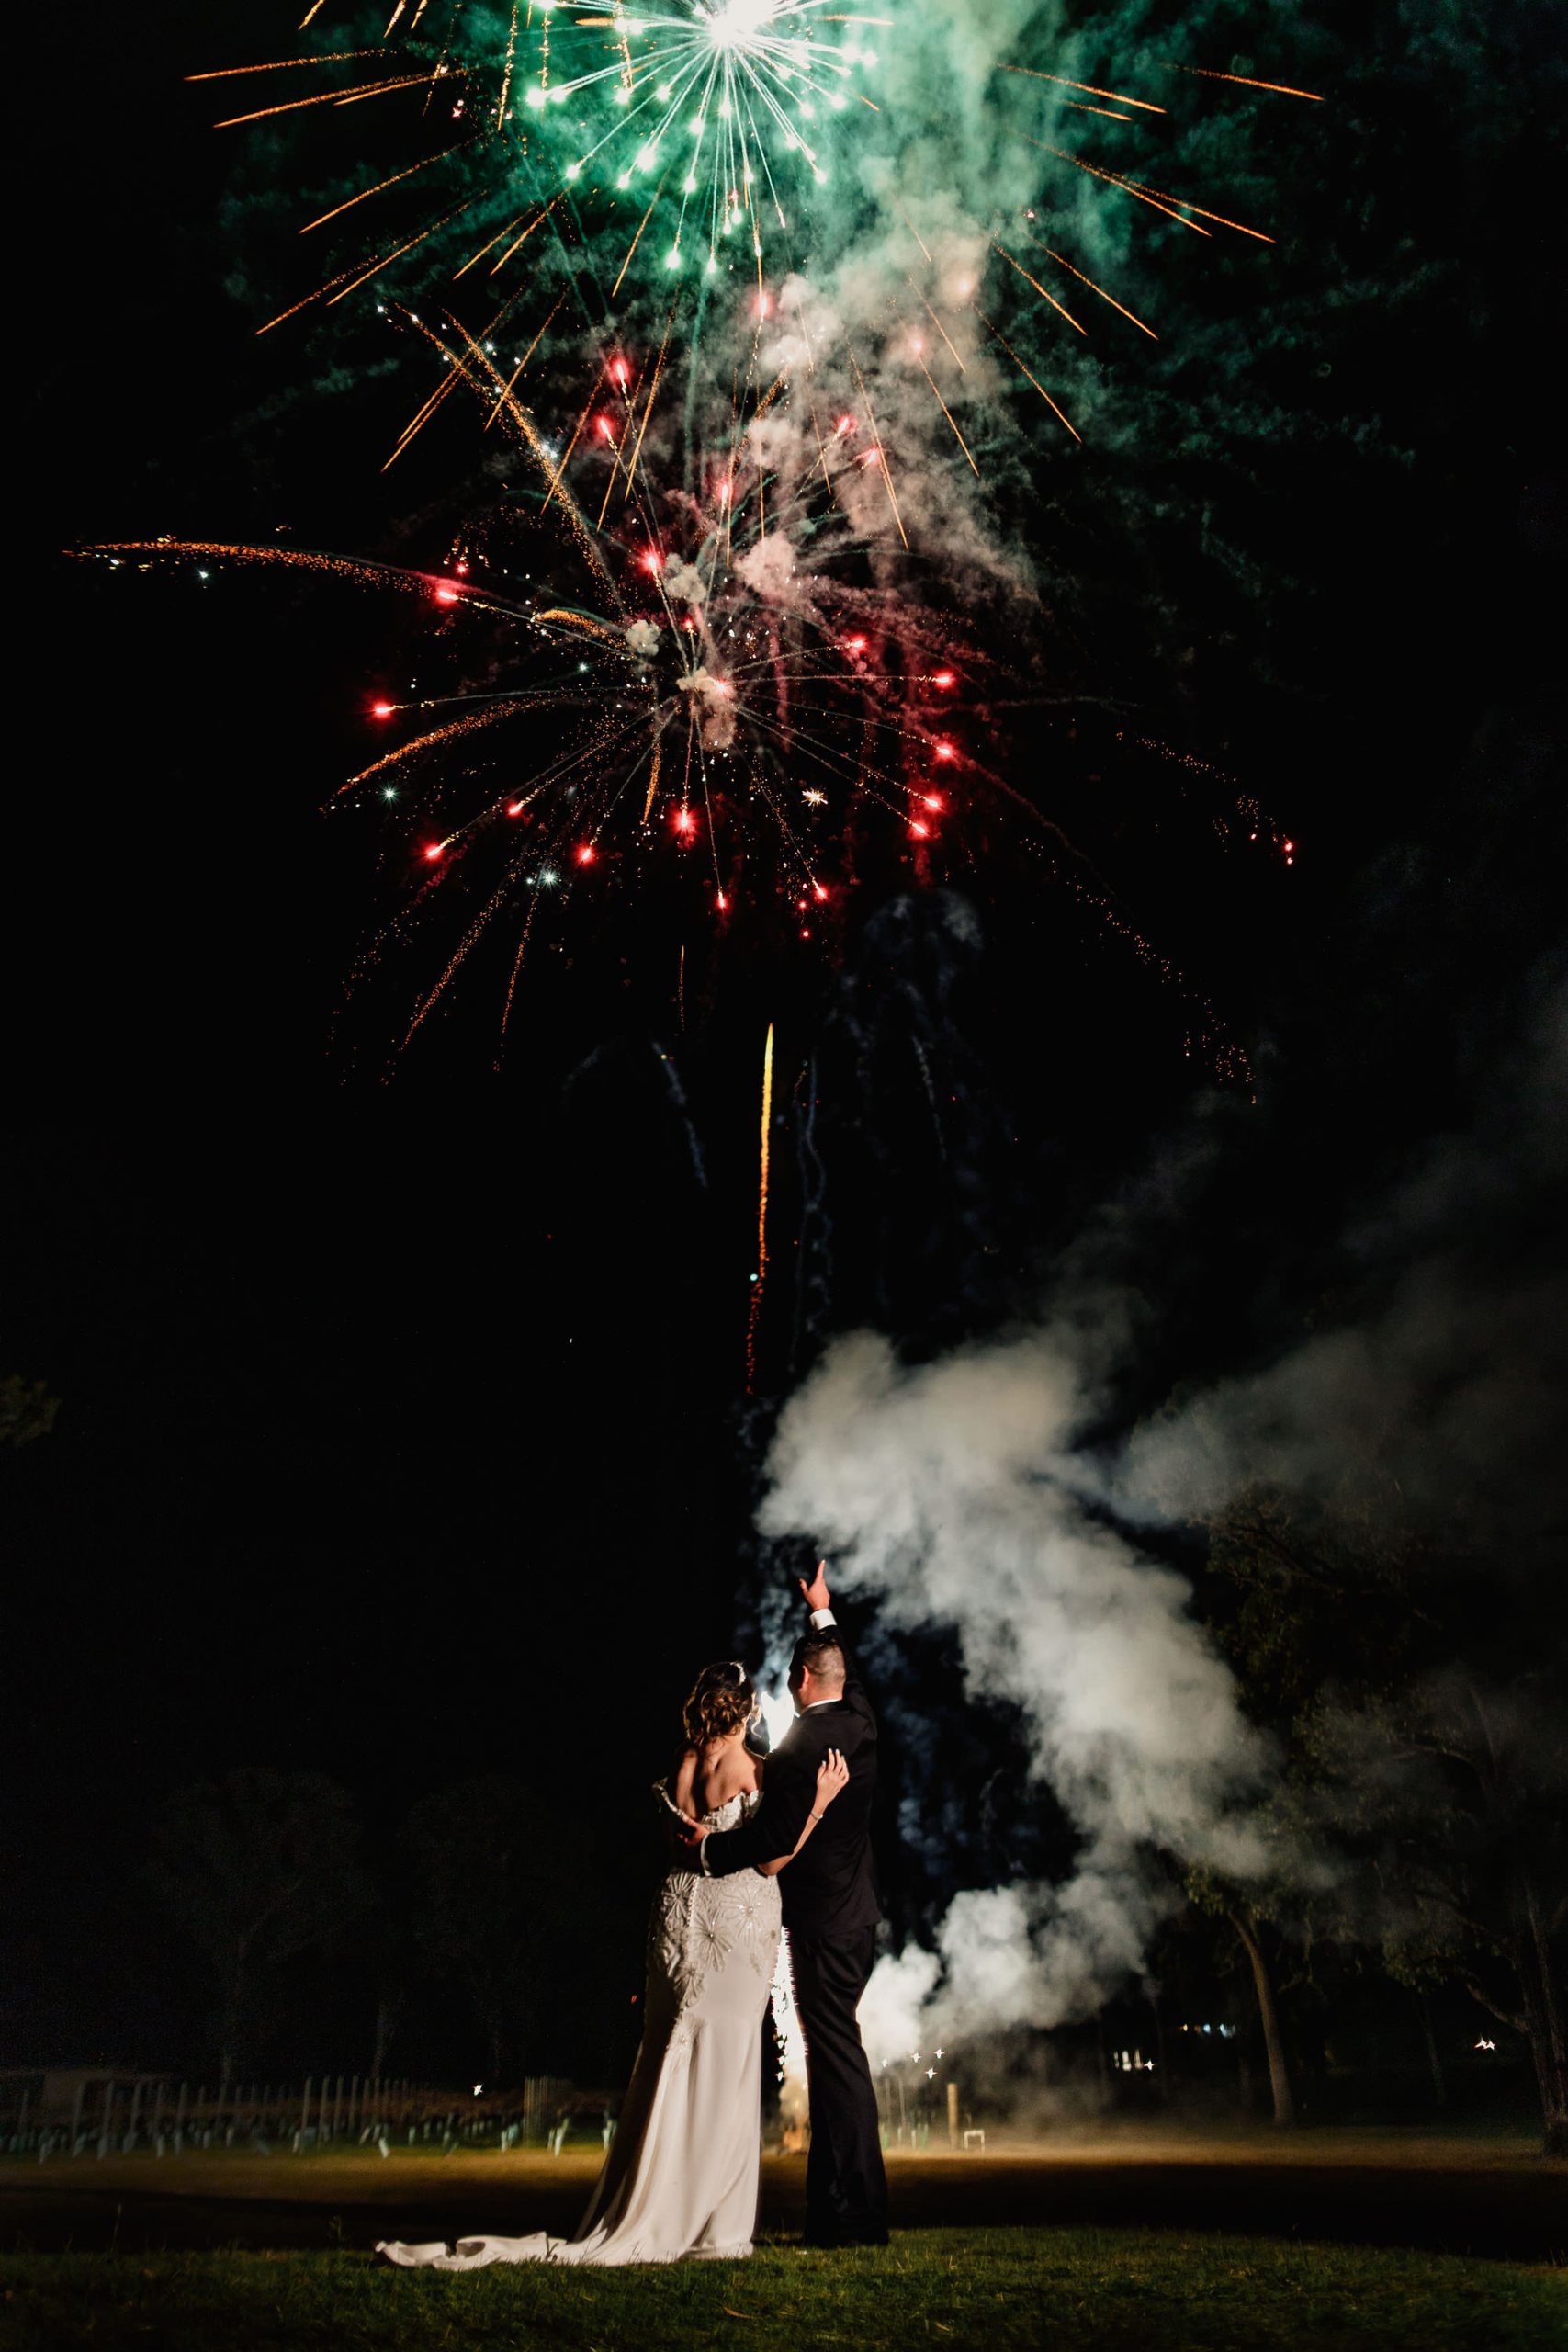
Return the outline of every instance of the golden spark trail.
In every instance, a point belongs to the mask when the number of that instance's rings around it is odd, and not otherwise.
[[[922,359],[917,354],[917,361],[940,408],[973,471],[978,479],[979,469],[958,426]]]
[[[453,283],[457,282],[501,243],[525,215],[520,213],[501,227],[453,273]]]
[[[1157,334],[1102,288],[1058,254],[1049,247],[1044,249],[1052,259],[1096,293],[1152,339],[1159,340]]]
[[[761,1104],[757,1265],[751,1292],[747,1339],[747,1393],[753,1392],[756,1368],[756,1337],[767,1267],[766,1227],[769,1190],[771,1125],[774,1029],[769,1023],[764,1047]]]
[[[1036,79],[1060,86],[1081,91],[1090,96],[1109,98],[1154,114],[1163,114],[1168,110],[1151,102],[1143,101],[1125,94],[1068,79],[1022,66],[1002,65],[998,70]]]
[[[385,473],[402,453],[460,379],[460,371],[454,369],[446,374],[403,432],[389,457],[381,469]]]
[[[513,424],[541,471],[548,477],[552,468],[539,434],[523,406],[502,382],[500,372],[466,328],[455,322],[476,366],[499,390],[503,413]],[[607,569],[585,519],[570,492],[561,487],[558,475],[555,477],[550,496],[558,489],[561,506],[587,562],[604,585],[612,605],[617,612],[624,609],[621,593]],[[427,324],[405,312],[418,330],[451,362],[458,357]],[[467,378],[478,394],[481,388],[471,375]]]
[[[378,258],[329,298],[329,307],[334,305],[402,255],[413,249],[471,207],[478,198],[471,197],[394,250]]]
[[[1163,198],[1168,203],[1186,206],[1189,210],[1198,213],[1201,219],[1209,220],[1258,241],[1272,244],[1277,241],[1267,234],[1201,207],[1187,199],[1153,187],[1150,184],[1139,183],[1129,180],[1123,184],[1141,196]]]
[[[458,153],[474,142],[470,140],[463,141],[408,167],[357,193],[324,214],[303,225],[298,233],[302,234],[331,220],[358,203],[381,193],[401,181]]]
[[[1028,143],[1068,162],[1086,173],[1126,192],[1200,235],[1208,236],[1211,232],[1172,207],[1183,199],[1156,202],[1155,195],[1139,186],[1111,172],[1043,141],[1036,141],[1023,134]]]
[[[541,510],[541,516],[548,507],[561,485],[566,467],[599,394],[599,386],[597,382],[580,417],[552,480]]]
[[[611,299],[617,295],[647,224],[663,194],[664,182],[661,180],[639,222],[611,291]]]
[[[1278,85],[1247,76],[1219,72],[1213,69],[1200,69],[1178,65],[1174,70],[1197,76],[1295,96],[1313,102],[1325,102],[1324,94],[1313,93],[1289,85]]]
[[[258,336],[284,322],[321,296],[330,293],[334,287],[340,286],[350,272],[345,269],[289,306],[254,331]]]
[[[380,56],[384,53],[379,48],[364,48],[342,51],[209,70],[188,74],[182,78],[191,83],[344,61],[364,57]]]
[[[1071,424],[1051,396],[1021,358],[1004,335],[976,311],[981,322],[1008,353],[1017,366],[1076,441],[1081,443],[1082,437]]]
[[[872,429],[873,445],[902,544],[908,551],[908,544],[893,485],[886,452],[858,362],[852,350],[846,342],[846,347]]]
[[[423,72],[417,74],[398,77],[378,83],[363,85],[343,92],[320,93],[305,98],[281,103],[233,118],[223,119],[215,122],[213,128],[232,127],[289,111],[320,105],[341,105],[372,96],[426,84],[431,76]]]
[[[1076,318],[1028,271],[1004,248],[993,239],[994,249],[1006,260],[1079,333],[1087,335],[1087,331]]]
[[[566,298],[564,291],[558,299],[547,319],[536,334],[487,414],[483,430],[488,430],[505,401],[511,395],[517,381]]]
[[[507,251],[492,267],[491,275],[497,273],[534,232],[551,214],[562,198],[558,194],[536,217],[523,231]]]
[[[339,797],[422,752],[491,725],[509,715],[510,707],[524,701],[522,697],[504,697],[502,707],[460,716],[387,753],[335,788],[333,798]]]
[[[915,285],[913,278],[907,275],[906,281],[921,303],[961,372],[967,372],[964,363],[947,334],[938,315],[927,299]]]
[[[667,347],[675,315],[673,304],[667,320],[658,356],[649,383],[648,395],[626,476],[625,496],[629,497],[653,403],[664,366]]]

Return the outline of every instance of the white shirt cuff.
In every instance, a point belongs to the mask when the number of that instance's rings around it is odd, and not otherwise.
[[[836,1619],[830,1607],[810,1611],[810,1622],[814,1630],[820,1631],[836,1624]]]

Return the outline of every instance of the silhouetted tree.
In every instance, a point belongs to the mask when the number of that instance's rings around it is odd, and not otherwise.
[[[217,1980],[219,2058],[222,2077],[228,2082],[246,2055],[262,1987],[285,1962],[333,1939],[363,1909],[368,1891],[357,1863],[358,1827],[348,1793],[321,1775],[250,1768],[181,1790],[169,1799],[155,1827],[150,1875],[169,1908],[208,1961]]]
[[[1290,1800],[1303,1840],[1314,1839],[1333,1868],[1308,1889],[1283,1873],[1277,1899],[1262,1899],[1267,1916],[1378,1950],[1391,1975],[1414,1988],[1454,1980],[1521,2036],[1534,2061],[1549,2150],[1568,2154],[1568,1698],[1560,1623],[1500,1584],[1482,1549],[1457,1525],[1444,1541],[1347,1495],[1315,1501],[1253,1492],[1216,1521],[1212,1560],[1235,1596],[1223,1634],[1254,1711],[1273,1721],[1288,1740]]]
[[[432,1974],[464,1997],[484,2034],[488,2078],[504,2082],[518,2067],[544,1975],[549,1931],[564,1894],[564,1860],[558,1860],[550,1815],[530,1791],[505,1776],[491,1775],[450,1787],[424,1798],[411,1813],[406,1834],[413,1872],[415,1936]]]

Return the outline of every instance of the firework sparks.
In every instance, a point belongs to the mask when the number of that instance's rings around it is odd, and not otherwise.
[[[747,1393],[755,1391],[757,1338],[767,1271],[767,1225],[769,1194],[774,1034],[771,1022],[766,1032],[762,1069],[756,1269],[752,1277],[747,1338]]]

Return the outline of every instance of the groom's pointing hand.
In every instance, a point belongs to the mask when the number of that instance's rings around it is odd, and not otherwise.
[[[830,1609],[830,1596],[826,1576],[826,1562],[819,1560],[813,1578],[808,1584],[803,1577],[796,1580],[808,1609],[813,1611]]]

